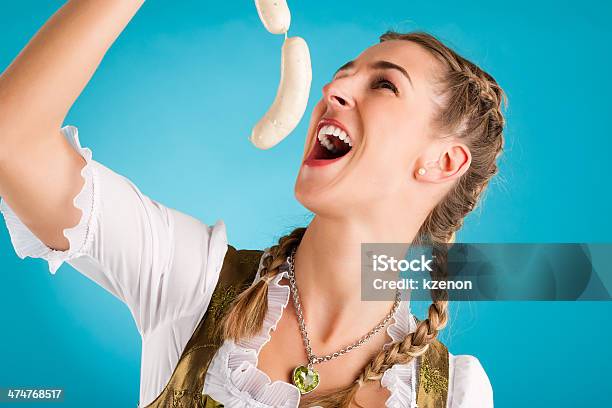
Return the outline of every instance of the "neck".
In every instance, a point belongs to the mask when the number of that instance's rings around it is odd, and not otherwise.
[[[305,319],[312,336],[319,339],[321,343],[330,342],[366,332],[378,323],[391,309],[394,300],[375,302],[361,300],[361,244],[371,242],[411,242],[416,235],[420,226],[420,220],[413,223],[405,222],[398,222],[391,224],[379,222],[360,223],[346,219],[332,219],[317,215],[311,222],[302,239],[295,256],[295,272]]]

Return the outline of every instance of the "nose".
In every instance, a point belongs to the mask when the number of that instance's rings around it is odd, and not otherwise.
[[[339,110],[349,109],[353,108],[355,104],[354,100],[348,91],[341,85],[339,80],[336,80],[329,83],[323,87],[323,91],[324,99],[329,106]]]

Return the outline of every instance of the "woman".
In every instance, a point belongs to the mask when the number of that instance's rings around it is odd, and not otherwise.
[[[69,109],[85,86],[109,47],[142,4],[142,0],[71,0],[53,16],[0,77],[0,192],[3,212],[17,255],[46,258],[53,273],[65,261],[128,304],[142,337],[140,406],[226,406],[230,407],[299,406],[492,407],[491,383],[475,357],[450,355],[435,337],[448,320],[445,296],[436,296],[425,319],[417,322],[405,301],[365,302],[360,299],[360,242],[449,242],[497,169],[495,160],[502,150],[504,121],[501,111],[503,92],[492,77],[427,34],[384,34],[381,41],[339,69],[312,113],[302,163],[295,187],[296,198],[316,215],[307,228],[299,228],[266,251],[237,251],[227,244],[224,223],[209,227],[189,216],[159,204],[141,193],[130,181],[92,159],[91,150],[81,147],[75,127],[60,128]]]

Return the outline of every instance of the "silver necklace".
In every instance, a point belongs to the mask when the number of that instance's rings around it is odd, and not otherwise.
[[[294,260],[296,249],[295,247],[287,259],[289,267],[288,273],[293,302],[297,317],[302,338],[305,348],[308,360],[307,366],[302,365],[294,368],[292,376],[292,382],[299,390],[301,394],[306,394],[313,391],[320,384],[320,377],[318,371],[314,369],[313,365],[329,361],[343,355],[364,344],[380,331],[390,320],[396,312],[400,302],[400,293],[398,289],[394,303],[391,310],[380,323],[354,343],[343,348],[333,353],[319,357],[314,354],[311,347],[304,319],[295,277]]]

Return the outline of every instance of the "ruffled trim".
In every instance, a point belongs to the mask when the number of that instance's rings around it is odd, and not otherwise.
[[[406,364],[396,364],[386,371],[381,379],[381,385],[389,390],[391,394],[385,403],[385,407],[390,408],[416,408],[416,359],[414,359]],[[410,310],[410,306],[408,301],[402,301],[393,317],[393,323],[387,327],[387,333],[393,341],[384,345],[387,349],[391,344],[402,340],[409,334],[416,330],[416,321]]]
[[[204,385],[203,393],[208,394],[229,406],[238,408],[253,407],[268,408],[272,407],[293,408],[299,407],[300,393],[293,385],[279,380],[272,382],[268,375],[257,368],[257,357],[254,350],[250,350],[239,347],[231,340],[226,340],[218,351],[209,368]]]
[[[393,317],[393,323],[387,327],[387,333],[392,340],[392,342],[397,342],[402,340],[409,334],[416,330],[416,322],[413,315],[411,314],[409,301],[401,301],[396,312]],[[384,347],[388,347],[391,343],[387,343]]]
[[[73,205],[83,213],[77,225],[63,230],[63,234],[69,242],[69,249],[65,251],[60,251],[49,248],[28,229],[4,200],[0,200],[0,209],[6,222],[12,244],[17,255],[22,259],[28,257],[45,259],[48,263],[50,273],[54,274],[64,262],[82,255],[87,252],[93,240],[96,220],[95,214],[98,192],[96,188],[96,173],[92,165],[92,153],[90,149],[81,147],[77,128],[68,126],[61,129],[62,133],[77,152],[85,159],[86,163],[80,173],[84,180],[84,184],[81,190],[73,200]]]
[[[290,295],[290,288],[279,283],[281,279],[288,278],[288,273],[284,271],[275,276],[268,285],[268,292],[267,296],[268,306],[268,310],[265,316],[262,329],[259,334],[248,339],[242,339],[236,343],[240,347],[253,350],[258,354],[263,346],[271,339],[271,331],[276,329],[277,324],[280,320],[283,312],[288,303]]]
[[[210,380],[217,385],[224,388],[230,385],[231,393],[242,402],[255,401],[265,407],[297,407],[300,400],[300,391],[293,385],[280,380],[272,382],[268,375],[257,368],[259,351],[271,338],[271,331],[275,330],[284,310],[288,303],[290,295],[290,290],[288,286],[279,283],[282,278],[289,278],[286,270],[278,274],[269,282],[267,295],[268,309],[262,328],[259,334],[248,339],[242,339],[235,343],[227,339],[220,354],[225,355],[223,369],[227,371],[225,378],[229,378],[231,384],[222,383],[216,384],[217,379],[214,375]],[[261,258],[259,269],[253,284],[259,280],[259,272],[264,258],[269,255],[266,250]]]
[[[381,385],[386,388],[391,392],[391,396],[385,401],[385,407],[390,408],[416,408],[416,385],[415,370],[413,368],[414,364],[408,364],[404,365],[396,364],[385,372],[381,380]]]

